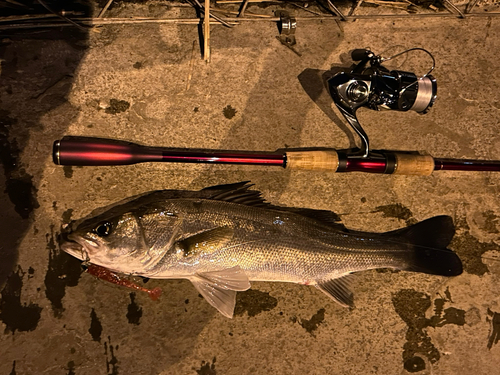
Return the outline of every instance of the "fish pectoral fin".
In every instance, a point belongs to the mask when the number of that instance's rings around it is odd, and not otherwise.
[[[236,291],[247,290],[250,286],[249,280],[240,267],[234,267],[226,270],[214,272],[208,272],[196,275],[190,279],[194,286],[203,297],[214,307],[225,316],[229,318],[233,317],[236,299]]]
[[[316,287],[340,304],[345,307],[354,307],[354,302],[353,293],[350,288],[351,281],[354,275],[349,274],[335,279],[317,281]]]
[[[234,230],[229,227],[220,227],[199,233],[176,242],[176,246],[183,250],[185,256],[196,256],[200,254],[204,254],[211,253],[222,248],[233,238]]]

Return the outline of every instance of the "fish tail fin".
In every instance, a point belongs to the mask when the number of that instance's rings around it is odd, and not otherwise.
[[[457,254],[447,248],[455,233],[455,229],[451,217],[447,216],[436,216],[423,221],[409,227],[386,233],[392,235],[396,235],[403,238],[407,244],[409,244],[412,251],[410,257],[406,259],[405,266],[400,268],[403,270],[443,276],[453,276],[460,275],[463,270],[461,261]]]

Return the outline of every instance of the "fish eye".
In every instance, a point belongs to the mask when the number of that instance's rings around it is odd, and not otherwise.
[[[100,224],[94,229],[94,231],[98,236],[103,237],[107,236],[111,233],[112,227],[111,223],[109,222],[104,222]]]

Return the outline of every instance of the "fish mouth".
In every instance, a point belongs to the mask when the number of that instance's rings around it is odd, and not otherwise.
[[[68,240],[61,243],[60,248],[65,252],[73,256],[78,259],[83,261],[86,260],[86,253],[83,246],[77,242]]]
[[[88,259],[88,255],[86,250],[84,246],[80,242],[78,237],[71,234],[65,233],[61,233],[59,240],[61,250],[80,260],[84,261]]]

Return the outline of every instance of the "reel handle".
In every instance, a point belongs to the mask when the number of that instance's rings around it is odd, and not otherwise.
[[[351,53],[351,57],[353,61],[359,61],[363,60],[368,57],[368,56],[371,52],[370,50],[364,49],[354,49]]]

